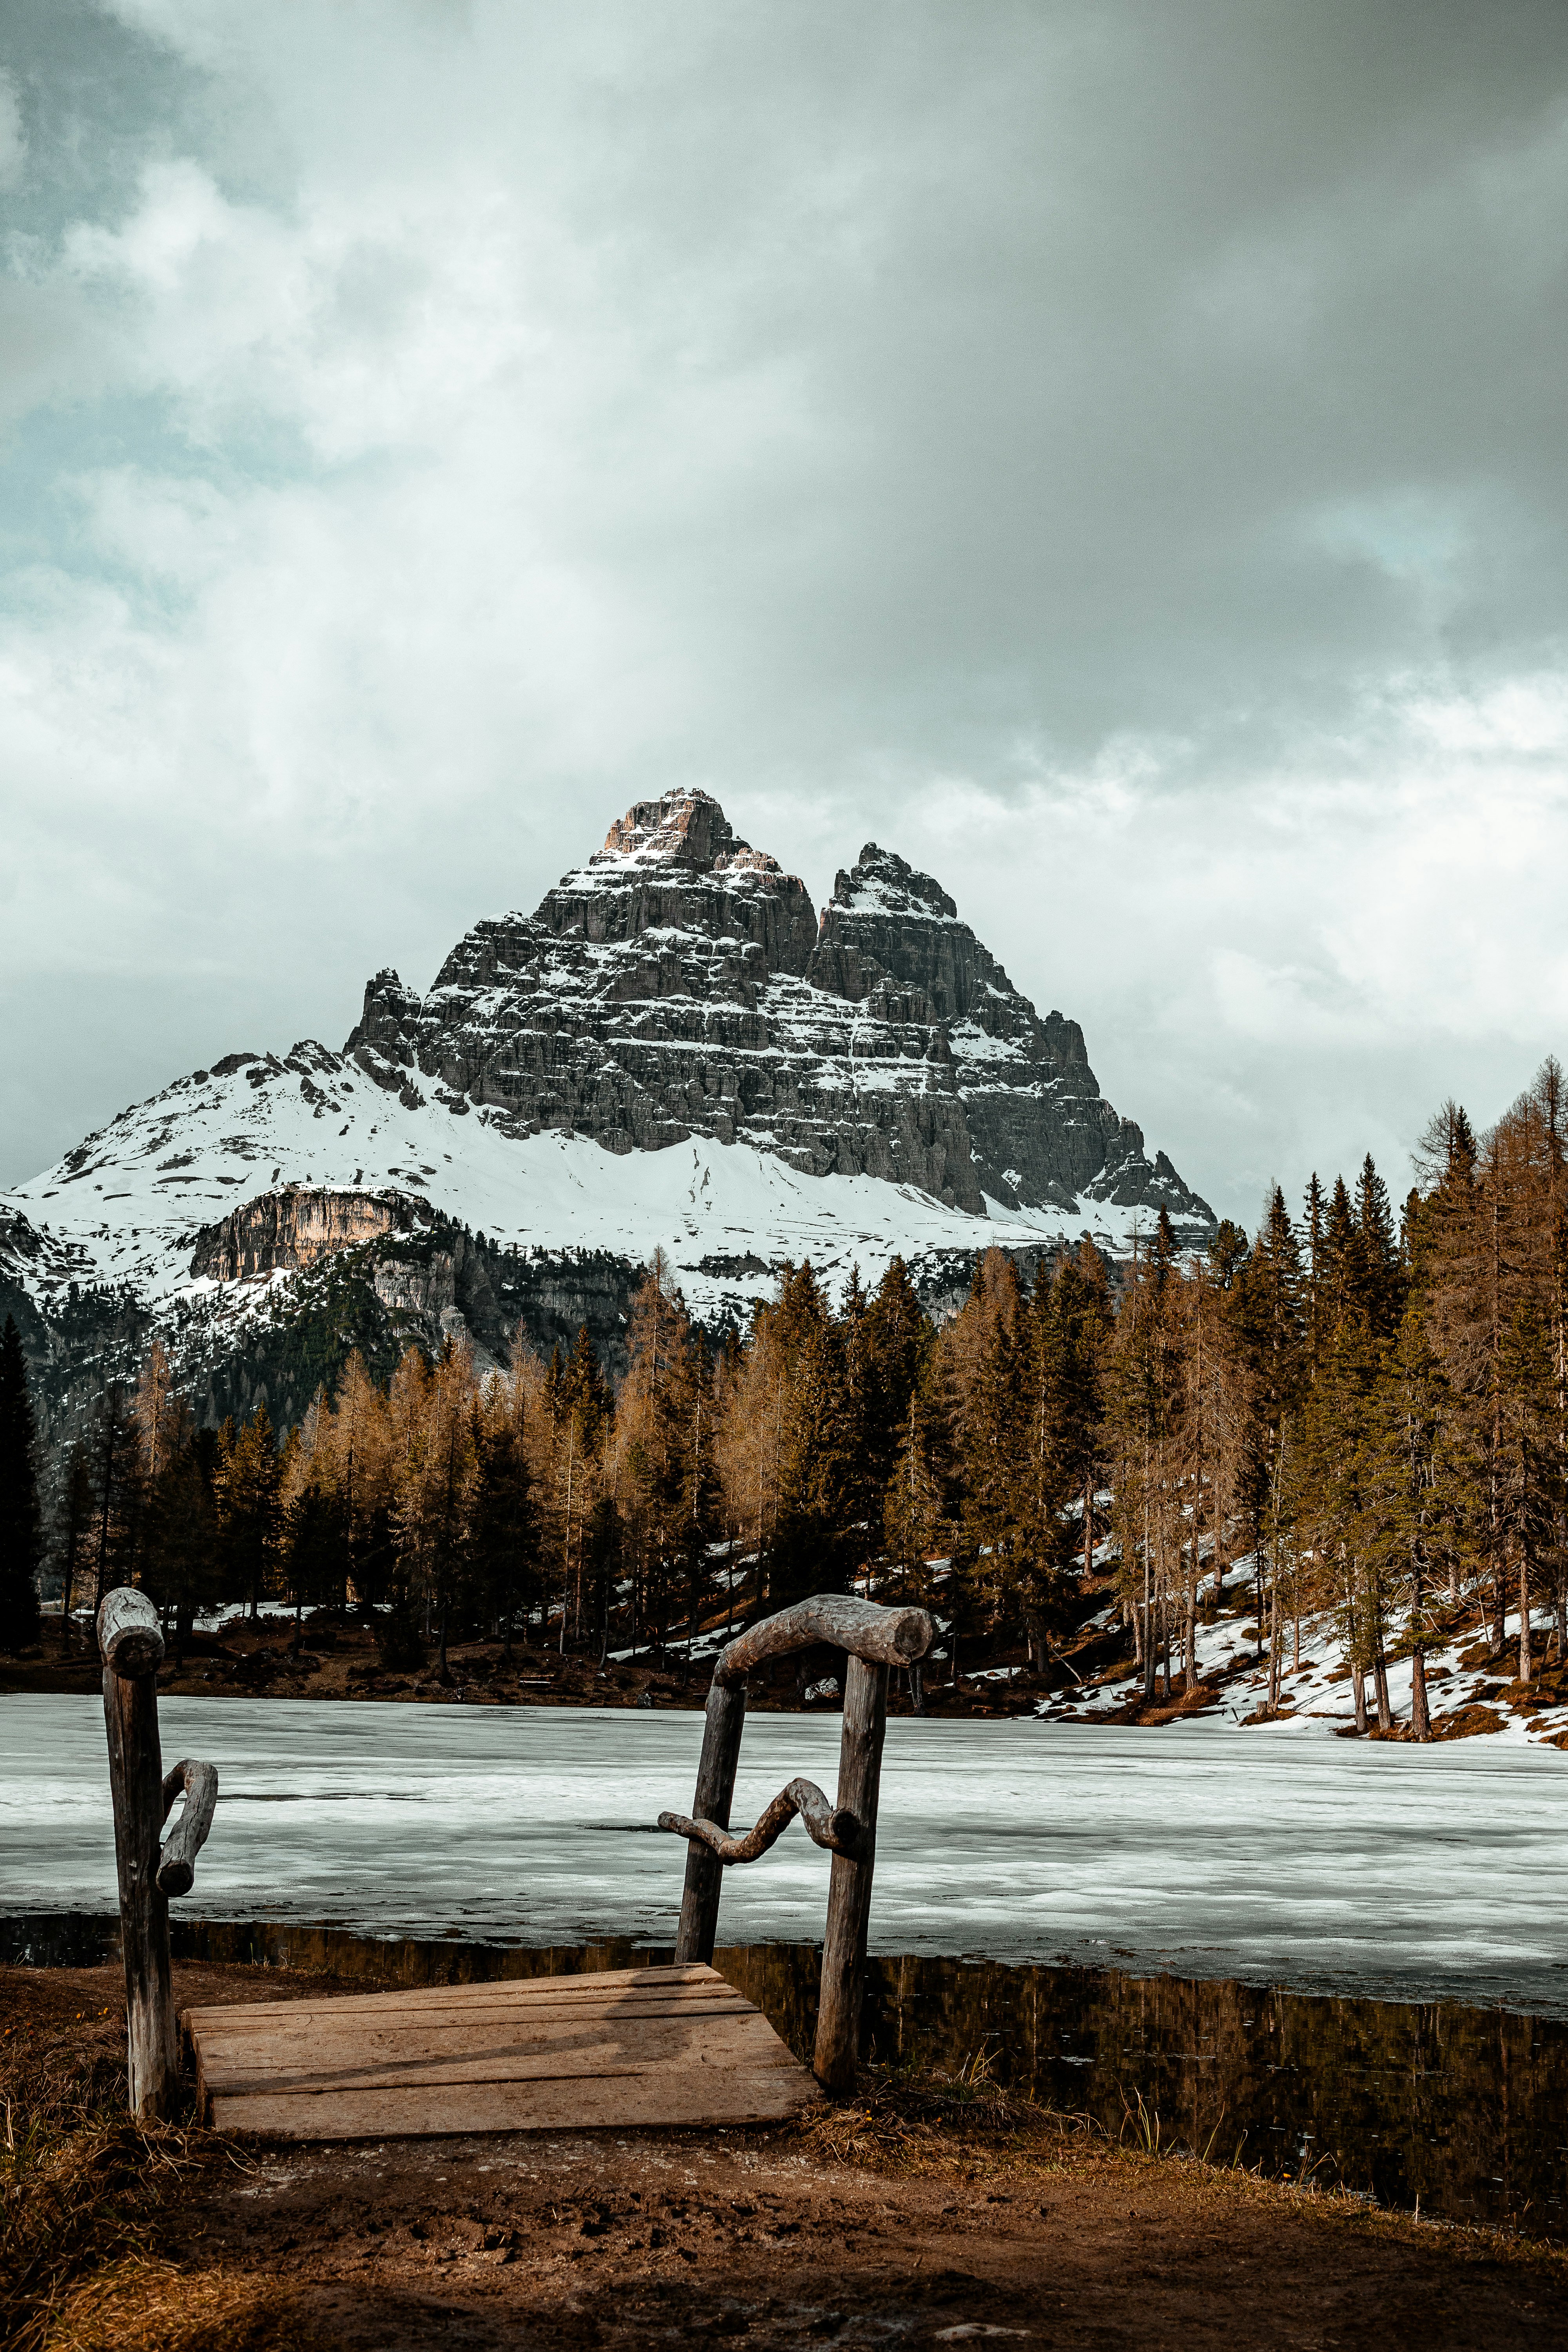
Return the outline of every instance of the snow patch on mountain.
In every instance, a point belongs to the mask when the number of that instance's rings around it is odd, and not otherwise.
[[[411,1102],[374,1083],[357,1064],[306,1040],[286,1055],[236,1055],[125,1110],[46,1173],[0,1198],[52,1241],[20,1276],[41,1307],[56,1305],[68,1282],[129,1285],[151,1302],[198,1297],[220,1286],[191,1270],[202,1233],[257,1196],[296,1189],[411,1195],[501,1244],[550,1252],[601,1249],[643,1262],[663,1247],[695,1312],[722,1315],[771,1292],[773,1264],[809,1257],[830,1282],[842,1284],[855,1265],[873,1283],[894,1256],[1076,1241],[1084,1232],[1120,1255],[1150,1213],[1081,1202],[1071,1211],[1010,1211],[993,1202],[985,1216],[949,1208],[914,1186],[865,1176],[812,1176],[757,1147],[698,1137],[654,1152],[618,1153],[555,1129],[518,1137],[503,1116],[452,1095]]]

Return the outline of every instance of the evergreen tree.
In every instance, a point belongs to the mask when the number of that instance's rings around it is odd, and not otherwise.
[[[214,1483],[218,1453],[216,1432],[192,1432],[167,1464],[160,1480],[157,1509],[159,1538],[157,1587],[160,1597],[174,1611],[174,1662],[182,1665],[195,1613],[212,1606],[218,1596],[218,1512]]]
[[[225,1598],[244,1600],[253,1622],[258,1619],[260,1600],[272,1590],[279,1563],[282,1528],[282,1470],[268,1411],[264,1403],[237,1432],[230,1421],[220,1433],[215,1482],[219,1586]]]
[[[816,1591],[845,1591],[857,1557],[868,1549],[864,1530],[857,1542],[855,1466],[846,1405],[847,1394],[842,1335],[809,1262],[784,1271],[778,1300],[761,1317],[780,1367],[782,1412],[777,1474],[777,1505],[766,1570],[769,1599],[775,1610]]]
[[[896,1256],[882,1276],[863,1317],[865,1373],[863,1400],[858,1418],[857,1450],[866,1497],[865,1515],[871,1517],[879,1509],[898,1454],[900,1442],[929,1350],[931,1331],[902,1256]]]
[[[280,1561],[283,1579],[295,1607],[297,1645],[305,1609],[327,1606],[341,1594],[343,1586],[346,1543],[346,1516],[340,1494],[312,1481],[300,1486],[282,1511]]]
[[[936,1559],[952,1557],[956,1540],[957,1467],[952,1437],[953,1406],[945,1357],[929,1345],[897,1443],[895,1460],[884,1496],[883,1542],[891,1598],[930,1607],[937,1597],[931,1564]]]
[[[1435,1614],[1439,1597],[1437,1580],[1464,1498],[1447,1434],[1449,1400],[1442,1369],[1428,1341],[1418,1305],[1405,1311],[1396,1344],[1385,1358],[1373,1394],[1363,1444],[1353,1538],[1378,1595],[1403,1604],[1413,1673],[1412,1728],[1418,1740],[1431,1737],[1425,1666],[1426,1652],[1440,1637]]]
[[[469,1560],[477,1596],[487,1615],[500,1623],[504,1656],[510,1661],[515,1621],[534,1604],[540,1593],[540,1524],[525,1449],[516,1423],[498,1415],[480,1421],[477,1415],[473,1446],[474,1474],[468,1507]]]
[[[95,1585],[92,1604],[95,1611],[107,1591],[132,1581],[138,1566],[142,1495],[137,1433],[120,1383],[112,1383],[101,1393],[96,1408],[90,1446],[92,1493],[91,1549]]]
[[[1405,1269],[1394,1229],[1387,1189],[1368,1152],[1359,1178],[1354,1216],[1363,1310],[1373,1339],[1380,1344],[1390,1340],[1397,1334],[1404,1311],[1406,1285]]]
[[[63,1654],[71,1638],[72,1612],[87,1577],[94,1520],[91,1467],[86,1444],[79,1439],[73,1444],[68,1459],[61,1507],[56,1528],[62,1583],[62,1607],[60,1644]]]
[[[0,1648],[16,1651],[33,1645],[39,1634],[39,1612],[37,1578],[42,1564],[42,1524],[37,1488],[36,1422],[19,1331],[9,1314],[0,1335]]]
[[[585,1539],[586,1578],[592,1601],[598,1660],[602,1667],[609,1648],[611,1612],[624,1559],[625,1528],[613,1495],[602,1494],[595,1505],[588,1524]]]

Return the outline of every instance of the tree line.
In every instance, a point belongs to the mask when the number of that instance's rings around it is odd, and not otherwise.
[[[1542,1610],[1560,1662],[1568,1631],[1568,1154],[1562,1070],[1549,1061],[1528,1093],[1479,1139],[1461,1108],[1446,1104],[1422,1140],[1418,1182],[1397,1216],[1370,1156],[1353,1184],[1310,1181],[1297,1216],[1276,1189],[1256,1236],[1226,1221],[1203,1252],[1183,1254],[1164,1215],[1116,1269],[1086,1240],[1024,1276],[1005,1251],[984,1254],[961,1311],[934,1327],[901,1260],[868,1293],[856,1276],[835,1304],[810,1265],[788,1267],[743,1334],[711,1349],[659,1256],[632,1300],[625,1376],[611,1383],[586,1333],[545,1360],[519,1338],[505,1366],[481,1370],[461,1339],[431,1360],[416,1348],[378,1384],[358,1354],[280,1440],[265,1413],[198,1430],[156,1342],[133,1391],[110,1392],[67,1468],[52,1551],[68,1606],[134,1575],[165,1605],[180,1641],[199,1609],[266,1601],[373,1610],[390,1659],[481,1627],[510,1645],[518,1626],[576,1653],[652,1646],[848,1584],[938,1611],[949,1673],[987,1656],[1044,1669],[1094,1577],[1109,1575],[1149,1702],[1196,1691],[1199,1625],[1226,1575],[1245,1562],[1274,1708],[1309,1620],[1331,1612],[1351,1668],[1358,1723],[1392,1723],[1387,1666],[1397,1651],[1413,1657],[1413,1729],[1430,1729],[1423,1659],[1477,1601],[1522,1681],[1536,1675]],[[35,1493],[28,1535],[0,1517],[0,1609],[15,1647],[43,1538]],[[9,1329],[0,1357],[0,1448],[26,1449],[21,1348]]]
[[[1412,1660],[1411,1729],[1430,1736],[1425,1659],[1479,1605],[1492,1652],[1529,1685],[1542,1666],[1538,1619],[1550,1616],[1549,1646],[1561,1664],[1568,1632],[1568,1129],[1562,1068],[1549,1059],[1531,1087],[1481,1139],[1459,1105],[1446,1103],[1420,1140],[1415,1185],[1397,1218],[1370,1155],[1353,1188],[1310,1180],[1297,1219],[1277,1189],[1255,1241],[1226,1223],[1205,1255],[1177,1263],[1162,1234],[1132,1269],[1107,1352],[1104,1459],[1118,1539],[1119,1581],[1152,1697],[1173,1687],[1194,1688],[1198,1608],[1237,1559],[1247,1560],[1254,1579],[1259,1654],[1268,1657],[1268,1708],[1279,1706],[1283,1676],[1300,1665],[1302,1617],[1331,1614],[1350,1673],[1358,1728],[1393,1726],[1387,1669],[1394,1648]]]

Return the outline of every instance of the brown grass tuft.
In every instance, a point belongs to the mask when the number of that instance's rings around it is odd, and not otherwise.
[[[135,2254],[98,2272],[70,2293],[53,2313],[39,2352],[316,2352],[323,2340],[301,2315],[295,2294],[276,2280],[220,2269],[193,2273]]]
[[[801,2137],[813,2151],[832,2161],[904,2172],[918,2172],[947,2165],[959,2157],[971,2160],[1049,2141],[1054,2147],[1091,2128],[1085,2119],[1050,2112],[1010,2092],[992,2079],[992,2053],[976,2053],[954,2073],[919,2073],[878,2064],[863,2069],[858,2094],[853,2100],[809,2110],[800,2126]]]

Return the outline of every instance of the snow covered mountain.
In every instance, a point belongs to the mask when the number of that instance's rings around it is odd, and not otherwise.
[[[819,921],[802,882],[734,836],[716,800],[689,791],[637,805],[611,829],[603,851],[546,894],[536,912],[479,923],[451,953],[427,998],[419,999],[390,971],[376,975],[345,1049],[377,1083],[414,1106],[427,1087],[451,1110],[483,1106],[498,1130],[519,1139],[546,1129],[589,1136],[616,1154],[685,1142],[693,1136],[752,1146],[806,1173],[901,1181],[970,1216],[1041,1209],[1091,1224],[1097,1209],[1165,1209],[1194,1235],[1213,1230],[1212,1213],[1100,1094],[1079,1025],[1054,1012],[1043,1021],[964,923],[941,886],[873,843],[837,881]]]
[[[342,1054],[306,1041],[285,1055],[233,1053],[124,1111],[42,1175],[0,1198],[0,1305],[18,1307],[34,1356],[59,1357],[58,1335],[87,1297],[109,1295],[137,1328],[174,1318],[240,1348],[247,1317],[282,1310],[279,1289],[342,1253],[358,1253],[383,1308],[451,1328],[483,1294],[501,1318],[521,1295],[493,1260],[563,1263],[588,1252],[636,1267],[663,1246],[696,1313],[714,1320],[742,1317],[781,1259],[808,1256],[836,1284],[857,1264],[868,1283],[900,1252],[931,1286],[959,1280],[975,1251],[994,1242],[1032,1253],[1088,1232],[1117,1255],[1165,1209],[1188,1244],[1213,1231],[1213,1213],[1100,1096],[1077,1023],[1035,1013],[931,878],[869,845],[818,919],[802,882],[736,838],[714,799],[693,791],[634,806],[584,867],[565,877],[533,912],[481,922],[457,946],[424,999],[383,971]],[[556,1319],[569,1323],[577,1294],[566,1284]]]

